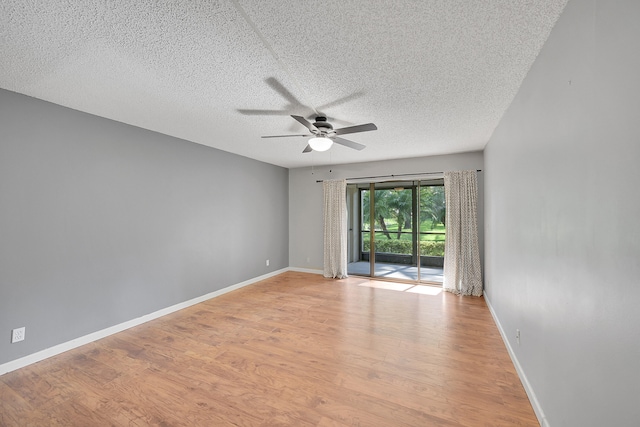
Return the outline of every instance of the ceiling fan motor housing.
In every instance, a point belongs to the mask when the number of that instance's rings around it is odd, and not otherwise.
[[[326,134],[332,131],[333,130],[333,126],[329,123],[327,122],[327,118],[323,116],[319,116],[315,118],[315,122],[313,124],[317,129],[321,131],[322,134]]]

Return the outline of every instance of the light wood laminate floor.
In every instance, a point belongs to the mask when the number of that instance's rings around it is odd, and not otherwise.
[[[483,298],[459,297],[445,292],[435,295],[390,290],[387,282],[376,282],[359,276],[335,281],[311,274],[288,272],[67,352],[0,377],[0,426],[149,426],[538,426],[537,420]]]

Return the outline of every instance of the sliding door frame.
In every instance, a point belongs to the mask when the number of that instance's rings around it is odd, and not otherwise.
[[[420,251],[421,232],[420,231],[420,192],[421,187],[439,186],[443,184],[428,185],[424,180],[393,180],[395,181],[377,182],[372,182],[368,183],[368,188],[358,187],[359,211],[358,228],[358,253],[362,253],[363,214],[362,211],[362,191],[369,191],[369,277],[378,280],[389,280],[420,284],[442,285],[438,282],[422,280],[421,274],[422,258]],[[391,182],[401,184],[405,187],[410,186],[412,193],[411,197],[412,203],[412,207],[411,211],[412,217],[412,258],[411,265],[415,265],[417,272],[417,280],[395,278],[391,279],[376,276],[375,266],[376,262],[375,225],[376,218],[374,213],[376,199],[375,194],[377,185]],[[356,239],[350,240],[354,245]]]

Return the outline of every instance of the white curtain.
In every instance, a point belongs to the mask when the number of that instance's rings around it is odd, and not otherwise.
[[[477,171],[458,171],[444,173],[446,208],[446,230],[443,289],[456,294],[481,296],[483,292],[481,266],[479,252],[477,221]]]
[[[324,204],[324,277],[341,278],[347,277],[347,217],[346,194],[346,180],[326,180],[323,182]]]

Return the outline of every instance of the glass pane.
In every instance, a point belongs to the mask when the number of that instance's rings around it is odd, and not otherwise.
[[[363,190],[361,192],[361,196],[362,202],[361,200],[362,222],[362,230],[369,230],[370,222],[370,190]]]
[[[362,252],[369,252],[370,250],[370,232],[364,232],[363,230],[362,235]]]
[[[370,239],[369,212],[370,210],[369,197],[370,190],[363,190],[354,185],[348,185],[347,189],[349,220],[349,227],[350,231],[348,240],[349,262],[347,272],[351,275],[370,275],[370,264],[369,251]]]
[[[395,278],[410,280],[417,280],[417,258],[414,252],[414,244],[415,238],[413,228],[414,224],[413,211],[413,188],[410,184],[407,188],[399,186],[394,188],[375,189],[375,276]]]
[[[440,185],[420,186],[420,219],[419,242],[421,273],[421,281],[442,282],[442,269],[444,258],[444,249],[446,233],[445,222],[445,218],[446,212],[444,186]]]
[[[376,190],[376,217],[375,228],[376,252],[403,254],[412,254],[412,196],[411,189],[403,189],[401,190]]]

